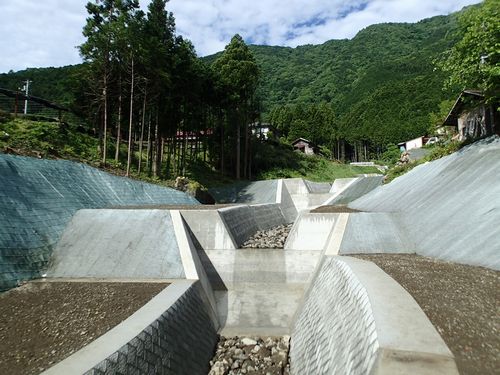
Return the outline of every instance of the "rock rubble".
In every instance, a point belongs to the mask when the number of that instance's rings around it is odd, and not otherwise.
[[[292,223],[288,225],[282,225],[266,230],[258,231],[243,244],[241,248],[262,248],[266,249],[279,248],[283,248],[286,240],[292,227]]]
[[[247,337],[242,338],[238,337],[227,337],[221,336],[217,348],[214,358],[210,362],[210,368],[209,375],[289,375],[289,371],[288,354],[289,350],[290,336],[258,338],[256,337],[251,338]]]

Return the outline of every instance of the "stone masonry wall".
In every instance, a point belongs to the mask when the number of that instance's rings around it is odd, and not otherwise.
[[[37,277],[47,264],[53,247],[58,240],[70,218],[80,208],[102,208],[110,206],[168,204],[199,204],[195,199],[179,191],[112,175],[86,165],[69,161],[55,160],[40,160],[32,158],[0,154],[0,291],[13,287],[21,280]]]
[[[197,375],[206,375],[209,370],[209,362],[213,355],[217,341],[217,334],[207,311],[207,306],[202,301],[197,287],[193,284],[168,310],[130,342],[86,373],[88,375],[133,374]]]
[[[317,276],[312,285],[301,312],[293,328],[290,354],[291,368],[291,374],[297,375],[308,374],[349,374],[354,375],[369,374],[376,359],[378,344],[375,324],[367,292],[347,265],[343,262],[326,256]]]

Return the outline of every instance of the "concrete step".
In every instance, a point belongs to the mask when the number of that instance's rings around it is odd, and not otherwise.
[[[281,335],[290,333],[293,319],[306,288],[306,284],[255,283],[234,284],[229,291],[216,291],[215,295],[220,326],[222,327],[221,334],[226,335]]]
[[[297,251],[289,252],[279,249],[238,249],[236,250],[202,250],[198,252],[209,279],[214,290],[222,290],[231,289],[234,284],[247,283],[266,283],[285,284],[290,283],[299,284],[308,282],[321,255],[319,251]]]

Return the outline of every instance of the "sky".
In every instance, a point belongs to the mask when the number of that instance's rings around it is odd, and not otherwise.
[[[250,44],[280,45],[293,47],[305,44],[319,44],[331,39],[353,38],[359,30],[373,24],[388,22],[414,22],[437,15],[444,15],[459,10],[465,6],[481,2],[478,0],[270,0],[170,0],[166,8],[174,13],[178,33],[191,40],[200,56],[208,55],[222,50],[234,34],[238,33]],[[82,30],[87,16],[85,6],[88,0],[0,0],[0,72],[15,71],[31,67],[61,66],[80,63],[81,58],[76,47],[84,41]],[[141,5],[145,10],[149,0],[141,0]]]

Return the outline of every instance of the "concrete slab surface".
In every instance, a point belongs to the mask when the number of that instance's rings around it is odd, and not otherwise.
[[[307,213],[305,212],[300,214],[293,226],[285,243],[284,248],[286,250],[315,250],[320,251],[324,249],[334,225],[338,214],[325,214]]]
[[[184,271],[169,211],[157,210],[94,210],[84,209],[76,213],[65,230],[53,253],[47,273],[48,277],[101,278],[184,278]]]

